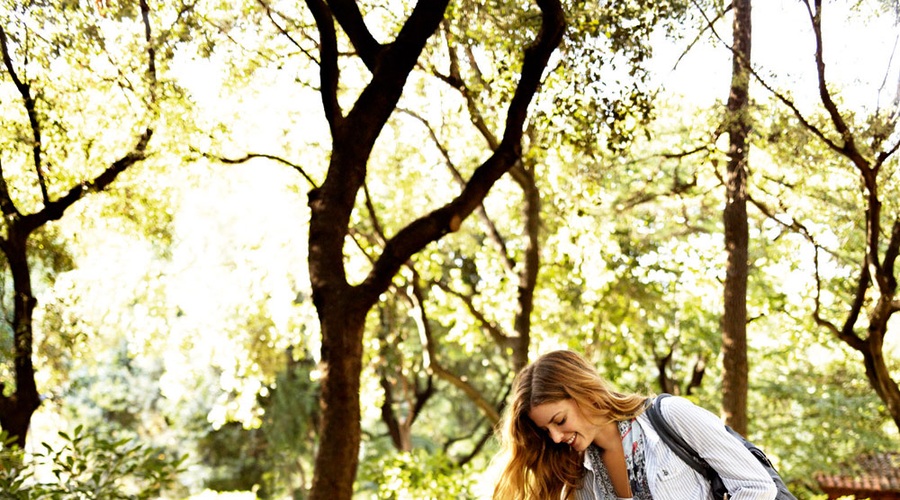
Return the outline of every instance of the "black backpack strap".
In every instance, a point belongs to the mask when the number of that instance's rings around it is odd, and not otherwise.
[[[684,439],[672,430],[662,415],[660,408],[660,404],[663,399],[670,396],[669,394],[659,394],[646,410],[648,416],[654,429],[667,446],[688,465],[697,471],[704,477],[711,481],[717,474],[708,464]]]

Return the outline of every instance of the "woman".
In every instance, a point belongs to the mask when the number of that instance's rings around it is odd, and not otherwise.
[[[572,351],[555,351],[543,355],[520,372],[515,381],[514,397],[505,414],[501,440],[507,461],[494,490],[493,500],[551,499],[602,500],[702,500],[712,498],[708,481],[684,462],[662,442],[644,412],[650,400],[642,395],[614,393],[589,363]],[[682,398],[672,397],[661,402],[661,412],[674,431],[685,439],[721,476],[730,493],[729,500],[773,500],[777,489],[766,471],[741,443],[728,433],[718,417]]]

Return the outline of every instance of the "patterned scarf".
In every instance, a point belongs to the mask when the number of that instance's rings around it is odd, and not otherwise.
[[[640,426],[634,420],[618,422],[619,431],[622,436],[625,458],[634,500],[652,500],[647,480],[644,451],[646,447],[643,433]],[[602,451],[592,444],[586,451],[594,473],[594,481],[593,490],[598,500],[616,500],[617,498],[606,468],[602,461]]]

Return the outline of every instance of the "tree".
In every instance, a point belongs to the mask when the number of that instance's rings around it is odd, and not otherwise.
[[[502,140],[489,159],[479,167],[456,199],[409,224],[390,239],[366,278],[357,285],[349,284],[344,265],[344,243],[356,197],[364,182],[368,159],[382,128],[395,109],[407,79],[427,41],[445,16],[446,1],[419,1],[391,44],[378,43],[367,27],[356,2],[308,0],[319,31],[320,82],[323,107],[331,132],[331,156],[326,180],[309,194],[310,209],[309,264],[311,287],[322,330],[322,425],[311,494],[311,499],[351,498],[360,441],[360,411],[359,392],[363,353],[362,339],[366,316],[399,269],[416,252],[450,232],[458,230],[463,220],[475,210],[492,185],[520,159],[522,131],[531,99],[537,91],[546,64],[561,39],[565,22],[560,3],[548,0],[539,2],[542,14],[534,45],[527,47],[521,69],[521,79],[510,102]],[[340,78],[335,20],[343,29],[360,59],[372,75],[346,116],[337,97]]]
[[[664,8],[623,9],[618,17],[604,7],[601,23],[596,22],[597,6],[576,4],[567,7],[567,17],[574,18],[555,67],[550,70],[524,136],[522,159],[492,191],[492,196],[476,210],[478,226],[471,226],[450,241],[418,253],[394,281],[390,295],[378,302],[378,320],[369,328],[379,340],[378,355],[371,358],[380,379],[382,419],[396,448],[409,451],[413,445],[413,425],[426,409],[428,401],[453,398],[452,390],[467,396],[462,405],[475,408],[483,415],[475,430],[461,418],[465,411],[450,412],[444,424],[458,435],[469,435],[470,448],[456,443],[460,464],[472,459],[490,436],[490,429],[499,418],[512,375],[527,363],[531,346],[532,317],[541,263],[541,241],[547,238],[542,216],[540,175],[555,176],[572,167],[565,162],[548,163],[561,135],[572,136],[572,144],[589,136],[600,143],[599,132],[610,130],[633,117],[640,122],[646,109],[632,102],[647,98],[648,93],[634,91],[616,101],[612,92],[592,94],[566,107],[578,113],[572,118],[549,104],[574,95],[606,76],[603,71],[616,56],[625,59],[635,82],[642,78],[648,28],[672,13]],[[390,124],[398,128],[392,137],[407,139],[413,130],[425,129],[423,135],[449,173],[448,179],[465,188],[465,171],[485,149],[496,150],[500,139],[494,133],[501,115],[497,113],[511,84],[508,76],[495,71],[516,56],[517,48],[528,42],[529,34],[509,29],[520,21],[513,5],[502,15],[465,2],[454,7],[420,66],[436,78],[423,77],[412,86],[426,99],[441,99],[445,113],[419,113],[405,108]],[[365,191],[366,215],[353,222],[354,242],[370,261],[386,239],[385,228],[397,227],[406,214],[390,210],[404,195],[398,192],[407,180],[391,179],[394,195],[385,202],[369,195],[403,160],[402,145],[395,144],[386,160],[377,163],[395,165],[382,170],[370,169]],[[460,323],[472,325],[468,334],[454,346],[444,339],[448,331],[459,330]],[[587,131],[583,136],[557,130],[555,121],[575,122],[570,129]],[[444,435],[430,433],[429,438],[417,440],[419,446],[436,446]],[[478,135],[468,149],[457,146],[470,128]],[[596,113],[613,113],[606,107],[619,109],[615,119],[598,123]],[[649,23],[628,23],[636,15]],[[587,77],[583,67],[589,57],[591,69]],[[453,435],[444,447],[463,439]],[[557,325],[547,324],[545,330],[552,331]]]
[[[123,172],[146,157],[157,112],[157,94],[156,43],[153,37],[150,8],[146,0],[142,0],[138,11],[115,13],[131,23],[141,47],[137,52],[142,58],[117,65],[117,57],[133,57],[134,53],[113,53],[96,22],[104,13],[68,3],[57,9],[39,2],[13,3],[0,20],[0,51],[3,59],[4,85],[12,84],[17,94],[20,116],[4,118],[4,129],[13,132],[4,138],[3,155],[0,159],[0,207],[4,220],[0,248],[13,284],[11,326],[13,339],[12,356],[14,387],[10,388],[0,381],[0,426],[24,446],[31,418],[41,402],[33,360],[33,316],[35,305],[32,262],[36,233],[61,217],[74,204],[92,192],[103,191]],[[125,118],[120,114],[107,116],[110,121],[123,120],[130,135],[114,146],[119,152],[104,151],[110,144],[94,143],[97,137],[83,136],[80,143],[67,139],[69,131],[79,130],[83,113],[97,104],[97,97],[91,93],[100,88],[115,95],[103,104],[129,116]],[[74,28],[84,35],[84,46],[78,46],[70,30]],[[61,70],[65,73],[70,68],[85,81],[53,73]],[[46,33],[35,26],[66,26]],[[42,69],[35,74],[30,73],[35,64]],[[81,109],[68,107],[74,100]],[[115,106],[134,106],[130,110]]]
[[[748,135],[750,131],[749,96],[751,57],[751,0],[737,0],[731,4],[734,12],[733,31],[733,56],[731,90],[728,98],[725,127],[729,137],[728,161],[725,182],[726,193],[723,217],[725,250],[727,255],[724,288],[724,307],[722,325],[722,351],[723,357],[722,402],[726,423],[740,433],[746,434],[748,421],[747,414],[748,375],[747,336],[747,297],[749,233],[747,215],[747,184],[749,157],[749,146]]]
[[[813,247],[813,283],[814,291],[812,313],[814,321],[861,355],[867,379],[900,429],[900,390],[884,354],[884,343],[890,318],[900,310],[900,301],[897,296],[897,259],[900,252],[900,217],[896,203],[896,154],[900,146],[897,134],[900,103],[895,95],[887,109],[876,106],[872,113],[855,114],[841,109],[841,101],[836,97],[837,91],[826,73],[823,27],[823,2],[819,0],[803,0],[803,4],[815,41],[815,66],[814,77],[823,114],[814,116],[803,112],[800,105],[787,93],[778,90],[764,80],[759,79],[793,115],[796,125],[834,156],[814,154],[811,146],[789,145],[799,157],[815,161],[819,171],[812,172],[815,177],[832,176],[815,197],[823,197],[827,203],[819,205],[837,211],[853,210],[858,218],[850,224],[845,237],[850,245],[828,244],[822,241],[828,234],[816,228],[812,221],[819,214],[802,212],[781,202],[757,203],[761,210],[784,227],[804,236]],[[854,279],[834,278],[833,266],[841,268],[856,267]],[[835,223],[833,230],[844,234],[843,224]],[[770,139],[786,134],[782,131],[769,134]],[[843,308],[842,319],[835,311]]]

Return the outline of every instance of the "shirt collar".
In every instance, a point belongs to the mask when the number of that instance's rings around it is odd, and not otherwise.
[[[588,454],[586,449],[583,455],[583,466],[587,469],[593,472],[594,472],[589,455]]]

